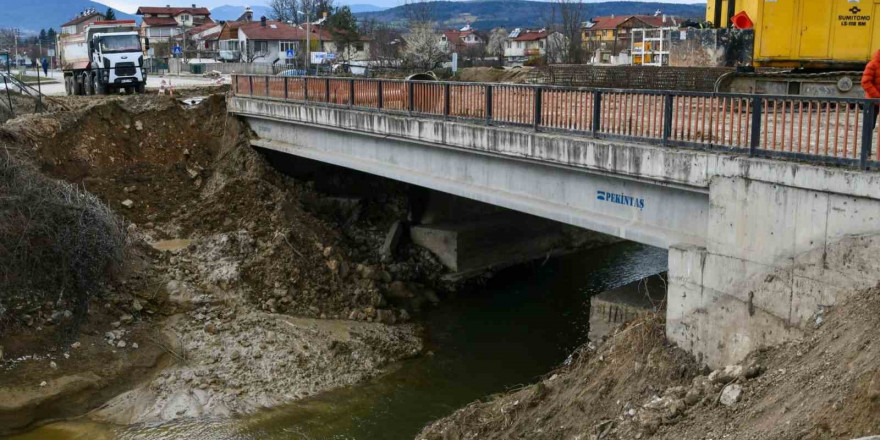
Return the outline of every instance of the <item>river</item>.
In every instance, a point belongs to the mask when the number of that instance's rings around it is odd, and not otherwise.
[[[625,242],[560,258],[501,271],[483,286],[460,292],[426,313],[422,318],[426,326],[428,355],[401,363],[387,374],[360,385],[323,394],[266,412],[230,420],[201,420],[169,424],[119,427],[82,421],[56,423],[10,439],[70,440],[81,439],[156,440],[171,439],[249,440],[254,439],[335,440],[410,440],[429,422],[448,414],[472,401],[531,382],[563,362],[573,349],[586,341],[589,318],[589,299],[591,295],[617,288],[666,270],[668,253],[664,250]]]

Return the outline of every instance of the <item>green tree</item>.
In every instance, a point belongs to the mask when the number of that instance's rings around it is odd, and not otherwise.
[[[56,32],[53,28],[49,28],[47,32],[47,40],[50,42],[54,42],[56,38]]]
[[[348,6],[343,6],[336,9],[335,13],[330,16],[327,23],[337,49],[343,56],[347,55],[351,46],[360,41],[360,35],[356,18]]]
[[[105,19],[108,20],[115,20],[116,18],[115,12],[113,8],[108,8],[106,13],[105,14]]]
[[[41,29],[40,33],[39,34],[39,41],[44,42],[48,41],[47,40],[47,33],[45,29]]]

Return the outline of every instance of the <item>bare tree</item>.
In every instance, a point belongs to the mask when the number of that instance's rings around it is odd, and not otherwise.
[[[437,63],[446,59],[446,53],[444,45],[433,31],[430,23],[423,22],[411,25],[408,33],[403,36],[406,43],[406,47],[404,53],[404,57],[407,62],[413,66],[424,69],[432,69]]]
[[[370,37],[370,57],[371,61],[378,61],[383,64],[394,61],[398,59],[402,40],[400,33],[396,31],[384,24],[378,24],[373,20],[363,24],[361,33]]]
[[[296,12],[299,6],[297,0],[271,0],[269,6],[271,10],[272,18],[278,21],[285,22],[292,22],[298,24],[300,23],[299,14]]]
[[[559,18],[559,23],[554,27],[561,33],[565,40],[565,46],[561,54],[563,62],[571,64],[579,64],[584,62],[585,54],[582,45],[582,35],[581,31],[582,21],[586,8],[583,3],[583,0],[555,0],[553,8],[556,10]],[[548,36],[548,45],[551,42]]]
[[[503,28],[496,28],[491,31],[487,41],[486,51],[490,56],[497,57],[503,61],[503,59],[506,47],[509,40],[509,32]]]

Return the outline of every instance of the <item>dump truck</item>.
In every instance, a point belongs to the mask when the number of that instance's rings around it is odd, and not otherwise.
[[[880,24],[876,19],[880,0],[708,0],[706,20],[718,28],[730,27],[754,30],[754,43],[751,69],[741,69],[724,80],[721,91],[762,93],[784,95],[833,96],[860,97],[864,93],[859,85],[861,74],[872,55],[880,46]]]
[[[147,75],[144,67],[144,54],[137,26],[135,20],[112,20],[108,21],[97,21],[86,26],[81,33],[59,35],[58,40],[59,55],[63,73],[67,95],[84,95],[107,94],[121,91],[143,93],[147,82]],[[145,46],[149,49],[149,41],[145,39]]]

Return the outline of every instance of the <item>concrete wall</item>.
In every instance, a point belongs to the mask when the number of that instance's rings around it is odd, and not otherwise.
[[[606,141],[513,128],[332,107],[235,97],[228,102],[229,111],[246,117],[260,138],[252,142],[257,146],[364,171],[607,234],[670,249],[667,336],[714,367],[737,362],[751,350],[799,336],[804,328],[814,323],[816,314],[840,301],[845,293],[880,283],[880,177],[878,173],[713,152],[667,148],[625,141]],[[634,195],[644,201],[644,209],[598,200],[597,191]]]

